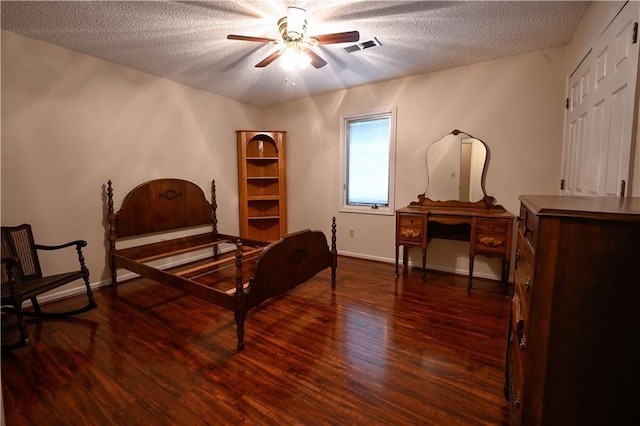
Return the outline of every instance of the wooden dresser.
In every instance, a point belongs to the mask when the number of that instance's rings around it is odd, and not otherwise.
[[[638,392],[640,356],[636,341],[640,328],[640,198],[553,196],[520,196],[521,205],[518,221],[515,278],[507,359],[505,395],[511,404],[512,425],[619,425],[635,421]]]

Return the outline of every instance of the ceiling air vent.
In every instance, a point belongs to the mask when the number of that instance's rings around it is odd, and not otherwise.
[[[351,53],[362,50],[378,46],[381,46],[381,43],[374,37],[373,39],[359,43],[343,48],[343,50],[347,53]]]

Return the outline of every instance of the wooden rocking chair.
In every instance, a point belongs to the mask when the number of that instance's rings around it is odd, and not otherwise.
[[[7,344],[3,342],[2,350],[9,350],[29,344],[29,337],[24,316],[35,317],[63,317],[75,315],[97,307],[90,287],[89,272],[86,266],[82,250],[87,244],[85,240],[78,240],[55,246],[36,244],[29,223],[13,227],[1,226],[2,248],[2,272],[1,311],[16,314],[19,337],[15,342]],[[89,303],[80,308],[61,312],[42,312],[36,296],[70,283],[79,279],[83,279]],[[78,270],[49,276],[43,276],[38,256],[38,250],[58,250],[69,247],[76,247],[79,265]],[[30,300],[33,310],[24,311],[22,305],[25,300]]]

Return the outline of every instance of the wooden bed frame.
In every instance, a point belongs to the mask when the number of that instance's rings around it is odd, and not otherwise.
[[[117,285],[117,268],[122,268],[158,282],[174,287],[233,312],[237,327],[237,350],[244,349],[244,322],[248,312],[263,302],[286,292],[307,281],[326,268],[331,268],[331,288],[335,289],[337,261],[335,216],[332,220],[332,235],[330,249],[324,233],[308,229],[287,235],[272,243],[247,239],[237,236],[219,233],[217,228],[215,182],[211,184],[212,203],[208,202],[201,188],[189,181],[178,179],[157,179],[141,184],[129,192],[123,200],[121,208],[115,213],[113,205],[113,189],[110,179],[107,186],[108,206],[107,218],[108,224],[109,256],[112,285]],[[118,248],[125,239],[132,239],[149,235],[154,242],[123,248]],[[178,262],[178,266],[160,268],[153,265],[154,261],[167,260],[175,256],[188,257],[189,260]],[[188,233],[190,227],[192,232],[186,236],[163,239],[169,231],[183,231]],[[194,228],[211,225],[212,231],[195,233]]]

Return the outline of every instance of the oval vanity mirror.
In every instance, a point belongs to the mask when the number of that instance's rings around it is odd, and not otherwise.
[[[483,200],[486,195],[484,187],[484,178],[488,149],[484,142],[466,133],[455,130],[435,142],[428,148],[426,160],[427,164],[428,182],[425,197],[433,201],[445,201],[454,200],[464,202],[475,202]]]

